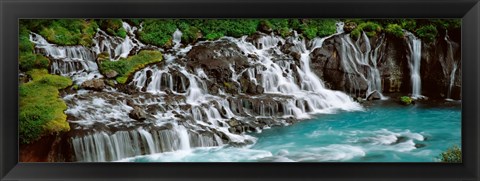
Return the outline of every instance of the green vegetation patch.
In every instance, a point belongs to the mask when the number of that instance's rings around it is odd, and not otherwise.
[[[447,149],[447,150],[439,155],[441,162],[454,163],[462,163],[462,153],[461,148],[455,145],[455,146],[452,147]]]
[[[78,45],[91,46],[93,42],[92,40],[98,28],[97,24],[94,20],[74,19],[51,19],[41,20],[33,19],[31,20],[21,20],[19,24],[26,26],[30,30],[38,33],[44,37],[48,41],[60,45]]]
[[[375,22],[369,21],[365,22],[363,22],[359,24],[358,25],[355,29],[352,30],[351,35],[355,38],[356,38],[360,37],[361,33],[361,32],[365,32],[365,33],[368,37],[372,37],[376,35],[381,32],[382,32],[382,26],[379,24]]]
[[[404,96],[400,97],[400,100],[403,104],[408,105],[412,104],[413,103],[413,99],[411,97],[407,96]]]
[[[56,75],[48,74],[48,71],[44,69],[35,69],[28,72],[27,73],[33,80],[27,83],[24,83],[19,86],[19,135],[21,143],[27,144],[37,140],[43,135],[62,132],[71,130],[66,120],[67,116],[63,113],[67,108],[67,106],[59,96],[59,89],[63,89],[72,85],[72,81],[69,78]]]
[[[20,70],[24,71],[28,71],[37,68],[37,69],[48,68],[50,62],[49,59],[42,55],[34,53],[34,45],[29,39],[29,30],[24,26],[20,26],[19,33],[19,58],[18,56],[19,66]]]
[[[97,21],[101,29],[105,30],[108,34],[125,38],[127,34],[126,30],[123,28],[123,24],[121,19],[102,19]]]
[[[427,41],[428,42],[433,42],[437,36],[438,32],[437,27],[433,25],[429,24],[431,25],[426,25],[419,28],[414,32],[418,35],[419,39],[420,38]]]
[[[125,84],[130,76],[136,71],[143,68],[148,65],[154,63],[160,62],[163,57],[161,52],[157,51],[147,50],[143,50],[136,55],[121,59],[117,61],[102,61],[100,64],[100,69],[104,74],[111,71],[116,71],[118,74],[116,78],[117,82],[122,83],[120,84]]]
[[[403,37],[404,35],[404,34],[403,30],[401,26],[397,24],[388,24],[386,28],[385,27],[385,32],[393,35],[399,38]]]

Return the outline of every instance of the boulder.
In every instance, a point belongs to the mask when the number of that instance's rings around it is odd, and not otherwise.
[[[88,80],[82,83],[81,86],[82,87],[85,89],[90,90],[100,91],[105,88],[105,84],[103,79],[95,79],[93,80]]]
[[[107,78],[113,78],[117,76],[118,76],[118,72],[117,72],[114,70],[110,70],[106,72],[105,75]]]
[[[376,90],[374,91],[368,95],[367,100],[371,101],[372,100],[377,100],[381,99],[381,94]]]
[[[145,112],[139,107],[138,106],[134,106],[132,111],[130,111],[129,116],[129,117],[136,120],[142,121],[146,120],[147,116]]]

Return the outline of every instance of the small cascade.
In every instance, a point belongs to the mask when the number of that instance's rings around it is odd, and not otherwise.
[[[173,45],[174,43],[173,49],[178,49],[180,47],[181,43],[181,38],[183,34],[182,33],[178,28],[174,33],[173,36],[173,41],[172,39]]]
[[[118,37],[110,35],[103,31],[104,30],[99,29],[94,39],[94,43],[93,50],[97,55],[106,52],[111,60],[115,61],[121,58],[127,58],[129,54],[136,53],[141,49],[146,46],[136,38],[135,32],[137,31],[137,27],[131,27],[127,22],[122,22],[122,27],[128,32],[125,38]]]
[[[412,33],[406,31],[406,33],[408,41],[408,45],[410,53],[409,60],[409,67],[411,72],[412,92],[412,98],[419,98],[423,97],[421,94],[421,80],[420,76],[421,46],[421,40],[413,35]]]
[[[41,35],[35,33],[31,33],[30,37],[30,41],[34,43],[37,50],[38,51],[51,59],[52,60],[50,71],[52,74],[56,74],[64,76],[71,76],[74,82],[80,83],[90,78],[103,76],[98,72],[98,67],[96,63],[96,57],[95,53],[91,50],[85,47],[81,46],[61,46],[53,44],[48,43]]]
[[[448,46],[447,47],[447,54],[444,61],[440,61],[442,66],[444,75],[449,77],[448,89],[446,98],[449,100],[451,99],[452,89],[454,85],[455,81],[456,72],[458,68],[458,62],[460,61],[455,60],[454,51],[455,42],[451,41],[448,35],[448,30],[445,34],[445,38],[444,39],[446,42]]]
[[[372,92],[377,91],[380,95],[381,99],[387,99],[382,94],[382,84],[380,74],[377,66],[381,55],[379,55],[380,50],[383,45],[383,38],[379,38],[379,40],[372,49],[370,41],[365,32],[362,32],[362,34],[357,41],[353,42],[352,38],[348,35],[340,36],[341,40],[341,65],[344,71],[348,73],[348,79],[354,90],[349,90],[354,93],[362,89],[361,88],[358,82],[361,81],[365,81],[368,85],[365,97],[366,99]],[[360,42],[363,41],[363,47]]]
[[[97,162],[114,161],[139,155],[150,154],[180,150],[186,150],[195,147],[205,147],[220,146],[224,144],[221,139],[213,135],[188,132],[185,127],[176,125],[172,129],[154,130],[147,130],[140,128],[128,131],[118,131],[112,134],[102,131],[75,137],[72,138],[72,144],[75,151],[76,160],[82,162]]]

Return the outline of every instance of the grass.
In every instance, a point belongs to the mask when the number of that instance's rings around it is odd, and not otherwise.
[[[63,113],[67,108],[66,104],[59,97],[59,89],[63,89],[72,85],[72,81],[69,78],[56,75],[48,74],[48,71],[44,69],[35,69],[26,73],[33,79],[30,82],[24,83],[19,86],[19,107],[19,135],[21,143],[27,144],[37,140],[43,135],[62,132],[71,130],[66,120],[67,116]]]
[[[461,148],[455,145],[455,146],[452,147],[447,149],[447,150],[439,155],[441,162],[454,163],[462,163],[462,153]]]
[[[157,51],[147,50],[143,50],[136,55],[121,59],[117,61],[102,61],[100,64],[100,70],[104,73],[111,71],[116,71],[118,74],[116,78],[117,82],[122,83],[120,84],[125,84],[130,76],[136,71],[150,64],[160,62],[163,57],[161,52]]]

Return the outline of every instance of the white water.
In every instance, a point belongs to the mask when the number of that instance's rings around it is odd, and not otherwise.
[[[353,93],[358,92],[361,88],[357,81],[359,81],[354,77],[358,77],[367,82],[368,86],[366,92],[366,99],[372,92],[377,91],[380,95],[381,99],[388,99],[382,95],[382,83],[379,71],[377,67],[378,62],[380,59],[380,54],[379,56],[380,49],[383,45],[383,38],[380,38],[380,41],[376,43],[375,47],[372,49],[370,41],[365,32],[362,32],[362,36],[354,43],[350,35],[346,35],[340,36],[341,40],[341,64],[344,71],[348,73],[350,83],[354,88]],[[365,48],[364,52],[360,41],[363,40],[363,44]]]
[[[453,43],[449,38],[448,33],[448,31],[447,30],[445,37],[446,38],[444,38],[448,45],[448,49],[445,63],[442,63],[442,61],[440,61],[442,64],[443,71],[445,75],[449,75],[449,82],[447,96],[447,100],[451,100],[452,89],[454,85],[455,81],[455,75],[458,67],[457,63],[458,64],[454,57],[453,48],[454,50]]]
[[[421,55],[421,40],[413,35],[412,33],[405,31],[407,36],[408,41],[409,39],[408,45],[410,52],[409,62],[409,66],[411,74],[412,90],[412,98],[419,98],[423,97],[421,94],[421,79],[420,75]]]

